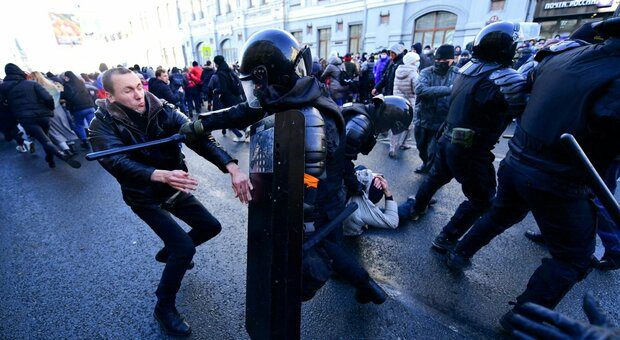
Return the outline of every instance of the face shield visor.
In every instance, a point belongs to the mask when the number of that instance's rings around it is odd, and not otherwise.
[[[254,108],[261,108],[260,99],[266,94],[268,83],[268,78],[267,71],[266,67],[261,65],[253,69],[250,74],[241,76],[240,79],[249,107]]]

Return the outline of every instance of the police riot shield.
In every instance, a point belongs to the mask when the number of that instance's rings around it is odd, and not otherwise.
[[[303,232],[303,185],[304,163],[304,115],[299,111],[291,110],[266,117],[251,127],[250,154],[250,178],[254,188],[249,208],[247,262],[246,310],[246,330],[252,339],[298,339],[300,335],[301,301],[301,279]]]

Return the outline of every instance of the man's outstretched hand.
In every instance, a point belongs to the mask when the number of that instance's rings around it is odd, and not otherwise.
[[[513,336],[518,339],[612,339],[620,339],[620,329],[614,326],[608,322],[607,316],[590,292],[584,296],[583,307],[584,311],[590,322],[590,324],[583,323],[572,319],[564,315],[539,305],[531,303],[527,303],[517,309],[510,320],[511,325],[514,327]]]
[[[248,177],[245,173],[241,171],[237,164],[232,162],[228,164],[227,163],[226,167],[231,176],[232,187],[236,197],[243,203],[245,204],[249,203],[252,199],[251,194],[251,190],[253,190],[253,187]]]
[[[190,177],[188,173],[182,170],[175,170],[171,171],[165,170],[155,170],[151,175],[151,181],[164,183],[169,185],[173,188],[180,191],[188,193],[197,189],[198,182],[195,178]]]

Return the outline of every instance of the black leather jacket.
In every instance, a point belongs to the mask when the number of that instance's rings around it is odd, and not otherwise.
[[[188,121],[187,117],[178,111],[171,105],[161,101],[151,93],[145,92],[148,122],[145,131],[138,126],[118,104],[103,100],[97,100],[98,109],[95,114],[95,118],[90,125],[90,141],[94,152],[168,137],[178,132],[182,124]],[[170,143],[155,147],[143,149],[134,152],[107,157],[99,160],[100,164],[111,174],[115,177],[121,186],[125,202],[130,206],[137,205],[162,204],[176,192],[170,185],[150,181],[151,175],[155,169],[168,170],[187,170],[180,144]],[[231,162],[237,162],[223,149],[210,134],[197,142],[186,141],[186,145],[197,153],[217,166],[222,172],[227,173],[226,165]]]

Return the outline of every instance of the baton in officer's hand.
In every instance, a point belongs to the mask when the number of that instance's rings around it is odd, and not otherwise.
[[[111,149],[94,152],[87,154],[85,158],[89,161],[97,160],[106,157],[129,152],[132,151],[164,144],[174,142],[182,142],[186,140],[186,136],[182,134],[175,134],[171,136],[166,138],[165,138],[137,144],[120,147]]]

